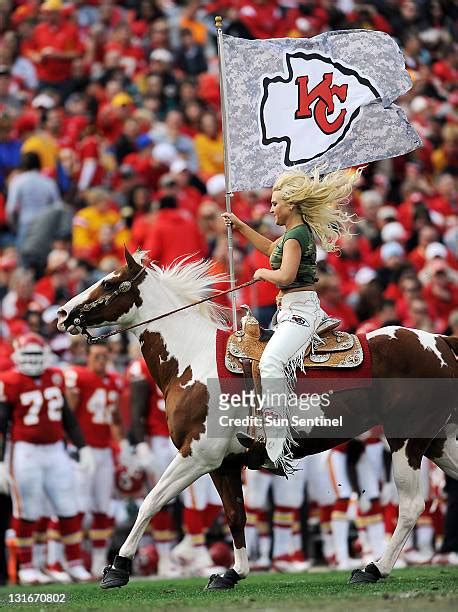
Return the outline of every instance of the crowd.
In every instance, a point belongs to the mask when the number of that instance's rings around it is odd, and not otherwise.
[[[360,218],[352,237],[341,241],[339,254],[319,253],[319,295],[324,311],[342,320],[341,329],[364,333],[392,323],[458,336],[458,94],[457,3],[444,0],[222,0],[218,2],[191,0],[75,0],[70,4],[59,0],[0,0],[0,364],[2,372],[12,366],[13,339],[30,331],[43,335],[60,365],[85,364],[87,357],[82,345],[56,329],[57,307],[124,263],[123,248],[149,250],[149,257],[164,266],[183,254],[212,258],[216,272],[228,272],[227,233],[219,214],[224,210],[223,150],[214,15],[222,14],[225,33],[246,38],[311,37],[328,30],[359,28],[382,30],[394,37],[402,49],[413,86],[398,102],[423,140],[423,146],[409,155],[370,164],[363,172],[348,209]],[[270,190],[261,189],[233,194],[232,209],[242,219],[270,238],[280,235],[270,216]],[[262,324],[267,327],[275,310],[275,287],[261,281],[238,295],[239,304],[250,303]],[[241,237],[235,234],[234,264],[238,283],[250,279],[255,269],[269,266],[264,256],[248,249]],[[127,376],[137,352],[127,336],[110,343],[109,369],[121,377]],[[192,500],[188,504],[188,533],[198,547],[207,528],[193,511]],[[290,529],[298,520],[298,505],[292,513],[279,511],[278,530],[287,513]],[[159,529],[170,548],[172,539],[167,518]],[[121,398],[121,408],[129,414],[129,398]],[[266,501],[255,507],[256,512],[265,513]],[[279,558],[293,554],[283,547]],[[265,560],[270,543],[259,554]]]

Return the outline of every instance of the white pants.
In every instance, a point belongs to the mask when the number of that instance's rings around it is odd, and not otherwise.
[[[178,452],[170,437],[166,436],[151,436],[149,440],[151,449],[154,455],[155,459],[154,474],[148,471],[148,476],[153,479],[152,485],[154,486],[172,461]]]
[[[268,493],[270,488],[272,488],[273,500],[275,505],[296,508],[300,508],[304,499],[304,490],[307,479],[307,466],[305,460],[301,460],[300,469],[286,479],[262,471],[246,470],[245,475],[246,480],[245,493],[246,506],[251,509],[263,510],[267,508],[268,504]]]
[[[19,441],[11,444],[10,465],[11,488],[13,503],[13,513],[15,517],[31,521],[36,520],[49,511],[48,507],[45,507],[45,498],[49,501],[52,509],[52,513],[60,517],[71,517],[78,513],[75,492],[75,479],[74,468],[71,460],[66,452],[62,441],[51,444],[40,445]]]
[[[275,418],[279,417],[283,420],[287,415],[287,404],[280,405],[277,401],[269,401],[269,398],[287,397],[288,389],[285,374],[285,367],[291,359],[303,353],[309,344],[321,321],[326,315],[321,308],[317,294],[313,291],[291,292],[282,297],[281,309],[277,316],[277,323],[274,334],[267,344],[259,364],[263,395],[267,399],[264,408],[268,408]],[[266,445],[267,453],[272,461],[277,461],[282,454],[288,428],[285,424],[284,425],[266,426],[267,441]]]
[[[79,511],[85,513],[90,512],[110,514],[111,500],[113,496],[114,484],[114,465],[111,447],[105,448],[90,447],[96,464],[96,468],[91,476],[81,469],[78,464],[77,470],[78,490],[78,501]]]
[[[277,316],[277,323],[274,334],[267,344],[260,361],[259,367],[263,383],[265,378],[284,379],[284,369],[288,361],[307,346],[321,321],[326,314],[321,308],[317,294],[314,290],[289,293],[282,297],[281,308]]]
[[[328,466],[328,458],[331,452],[330,449],[317,454],[306,457],[308,475],[307,482],[309,498],[314,501],[320,506],[330,505],[335,503],[336,498],[333,486],[329,475]]]

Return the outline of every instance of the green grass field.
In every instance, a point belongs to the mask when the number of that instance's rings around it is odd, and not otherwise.
[[[376,584],[352,586],[346,584],[348,572],[327,572],[296,575],[288,574],[273,574],[251,575],[232,591],[218,592],[203,592],[206,580],[202,578],[174,580],[134,580],[124,588],[102,591],[97,584],[24,588],[14,587],[0,589],[0,608],[6,607],[10,610],[120,610],[130,611],[153,610],[169,610],[175,612],[182,610],[243,610],[284,611],[299,610],[330,612],[341,612],[365,610],[372,612],[392,611],[413,612],[445,612],[458,610],[458,568],[416,568],[394,571],[391,577]],[[9,603],[9,595],[16,593],[66,593],[66,604]]]

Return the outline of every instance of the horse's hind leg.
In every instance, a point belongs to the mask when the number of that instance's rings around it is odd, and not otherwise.
[[[416,440],[414,446],[410,440],[392,454],[393,471],[395,483],[399,494],[399,512],[397,524],[393,535],[380,560],[368,565],[363,572],[359,570],[355,572],[351,579],[351,583],[366,582],[374,582],[382,577],[389,575],[402,549],[418,518],[423,511],[425,506],[420,484],[420,463],[424,450],[423,446],[428,447],[430,440]],[[388,440],[390,447],[392,441]]]
[[[431,459],[437,465],[451,478],[458,479],[458,444],[457,440],[458,424],[449,424],[446,429],[446,436],[445,440],[440,438],[435,439],[426,453],[427,457]]]
[[[233,540],[234,548],[234,566],[222,576],[212,576],[208,584],[207,589],[231,589],[241,578],[245,578],[249,572],[249,565],[244,532],[246,521],[246,515],[244,503],[241,476],[241,466],[221,467],[210,474],[223,503],[225,513]]]
[[[122,586],[129,581],[130,563],[137,549],[139,542],[145,531],[152,517],[165,505],[201,476],[209,471],[209,466],[195,460],[193,456],[184,457],[178,453],[163,474],[156,485],[146,497],[140,507],[136,521],[111,567],[105,570],[100,586],[104,588],[110,588]]]

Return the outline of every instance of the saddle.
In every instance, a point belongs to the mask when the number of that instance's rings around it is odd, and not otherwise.
[[[304,356],[304,368],[353,368],[359,366],[363,360],[363,351],[359,338],[355,335],[335,330],[340,323],[339,319],[332,319],[330,324],[326,324],[322,330],[319,328]],[[246,312],[241,321],[241,329],[231,334],[227,342],[225,356],[225,366],[231,373],[247,375],[247,366],[251,366],[251,376],[256,379],[259,374],[259,362],[268,341],[274,332],[261,327],[248,306],[242,305]]]

